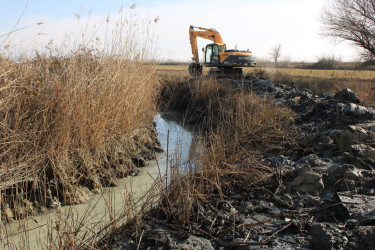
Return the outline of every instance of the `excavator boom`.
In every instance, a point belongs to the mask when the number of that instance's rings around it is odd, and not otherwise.
[[[189,34],[191,46],[192,50],[193,58],[192,57],[194,63],[199,63],[199,57],[198,50],[197,37],[202,38],[213,41],[215,43],[219,44],[223,44],[223,40],[219,32],[214,29],[209,29],[200,27],[190,26],[189,30]],[[195,30],[194,28],[198,29],[200,30]]]

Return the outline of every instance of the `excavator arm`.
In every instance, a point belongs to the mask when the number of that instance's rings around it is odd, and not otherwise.
[[[219,32],[214,29],[210,29],[199,27],[190,26],[189,33],[190,40],[193,57],[192,58],[194,63],[200,64],[199,63],[199,57],[198,50],[197,37],[213,41],[215,43],[223,44],[223,40]],[[193,29],[195,28],[199,30],[197,30]]]

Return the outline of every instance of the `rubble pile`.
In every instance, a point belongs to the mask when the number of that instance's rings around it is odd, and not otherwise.
[[[304,224],[302,232],[298,232],[287,247],[309,247],[317,249],[334,249],[338,248],[355,249],[375,249],[375,240],[370,238],[375,235],[375,107],[360,106],[360,101],[354,92],[349,89],[345,89],[333,95],[321,95],[317,96],[307,89],[301,90],[254,77],[242,81],[236,81],[232,83],[233,88],[241,87],[250,88],[263,98],[273,98],[279,105],[291,108],[296,114],[295,125],[299,127],[302,135],[298,139],[304,150],[303,155],[293,152],[289,152],[271,159],[270,163],[280,168],[290,168],[293,178],[273,194],[275,202],[268,201],[269,206],[273,205],[286,214],[291,211],[296,211],[294,219],[299,218],[299,225]],[[275,240],[281,240],[282,232]]]
[[[189,233],[177,231],[175,226],[154,219],[156,214],[148,213],[144,216],[145,225],[142,230],[141,243],[131,237],[131,233],[124,231],[113,236],[110,246],[117,249],[147,248],[152,249],[163,247],[175,249],[247,249],[251,248],[264,249],[375,249],[375,107],[362,106],[357,96],[349,89],[345,89],[333,95],[324,94],[317,96],[307,89],[299,89],[250,76],[244,80],[232,82],[231,87],[248,89],[265,98],[272,98],[278,105],[292,109],[295,113],[295,125],[300,132],[298,138],[299,150],[290,149],[277,155],[263,155],[260,160],[262,164],[272,167],[278,175],[279,184],[276,188],[260,186],[249,190],[235,190],[223,200],[218,197],[212,197],[209,202],[200,204],[197,208],[198,212],[197,225],[192,225]]]

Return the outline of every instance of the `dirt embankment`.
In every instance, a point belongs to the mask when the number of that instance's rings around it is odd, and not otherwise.
[[[209,143],[208,158],[196,171],[172,180],[168,190],[155,208],[135,219],[105,240],[101,246],[115,249],[150,248],[165,247],[175,249],[248,249],[252,247],[263,249],[273,248],[354,249],[373,249],[375,232],[375,107],[363,107],[356,95],[347,88],[333,95],[316,95],[307,89],[297,89],[251,77],[242,81],[235,81],[203,90],[196,83],[179,83],[172,88],[179,90],[173,95],[167,95],[172,101],[168,102],[168,107],[186,111],[190,121],[203,123],[213,134],[228,132],[228,137],[215,136]],[[227,99],[236,100],[245,96],[256,102],[244,102],[244,107],[238,101],[232,110]],[[236,121],[236,126],[225,125],[224,114]],[[240,116],[243,110],[254,116]],[[240,128],[247,128],[239,134]]]

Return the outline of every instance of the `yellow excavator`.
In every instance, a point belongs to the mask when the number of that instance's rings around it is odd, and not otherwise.
[[[190,42],[193,56],[192,58],[193,62],[189,66],[189,71],[192,76],[198,76],[202,75],[202,66],[210,67],[209,75],[217,76],[243,76],[242,67],[256,67],[256,59],[252,52],[248,50],[247,51],[234,49],[228,50],[219,32],[214,29],[209,29],[200,27],[190,26],[189,31]],[[203,48],[204,54],[204,61],[203,65],[199,61],[197,37],[213,41],[213,43],[207,45]]]

